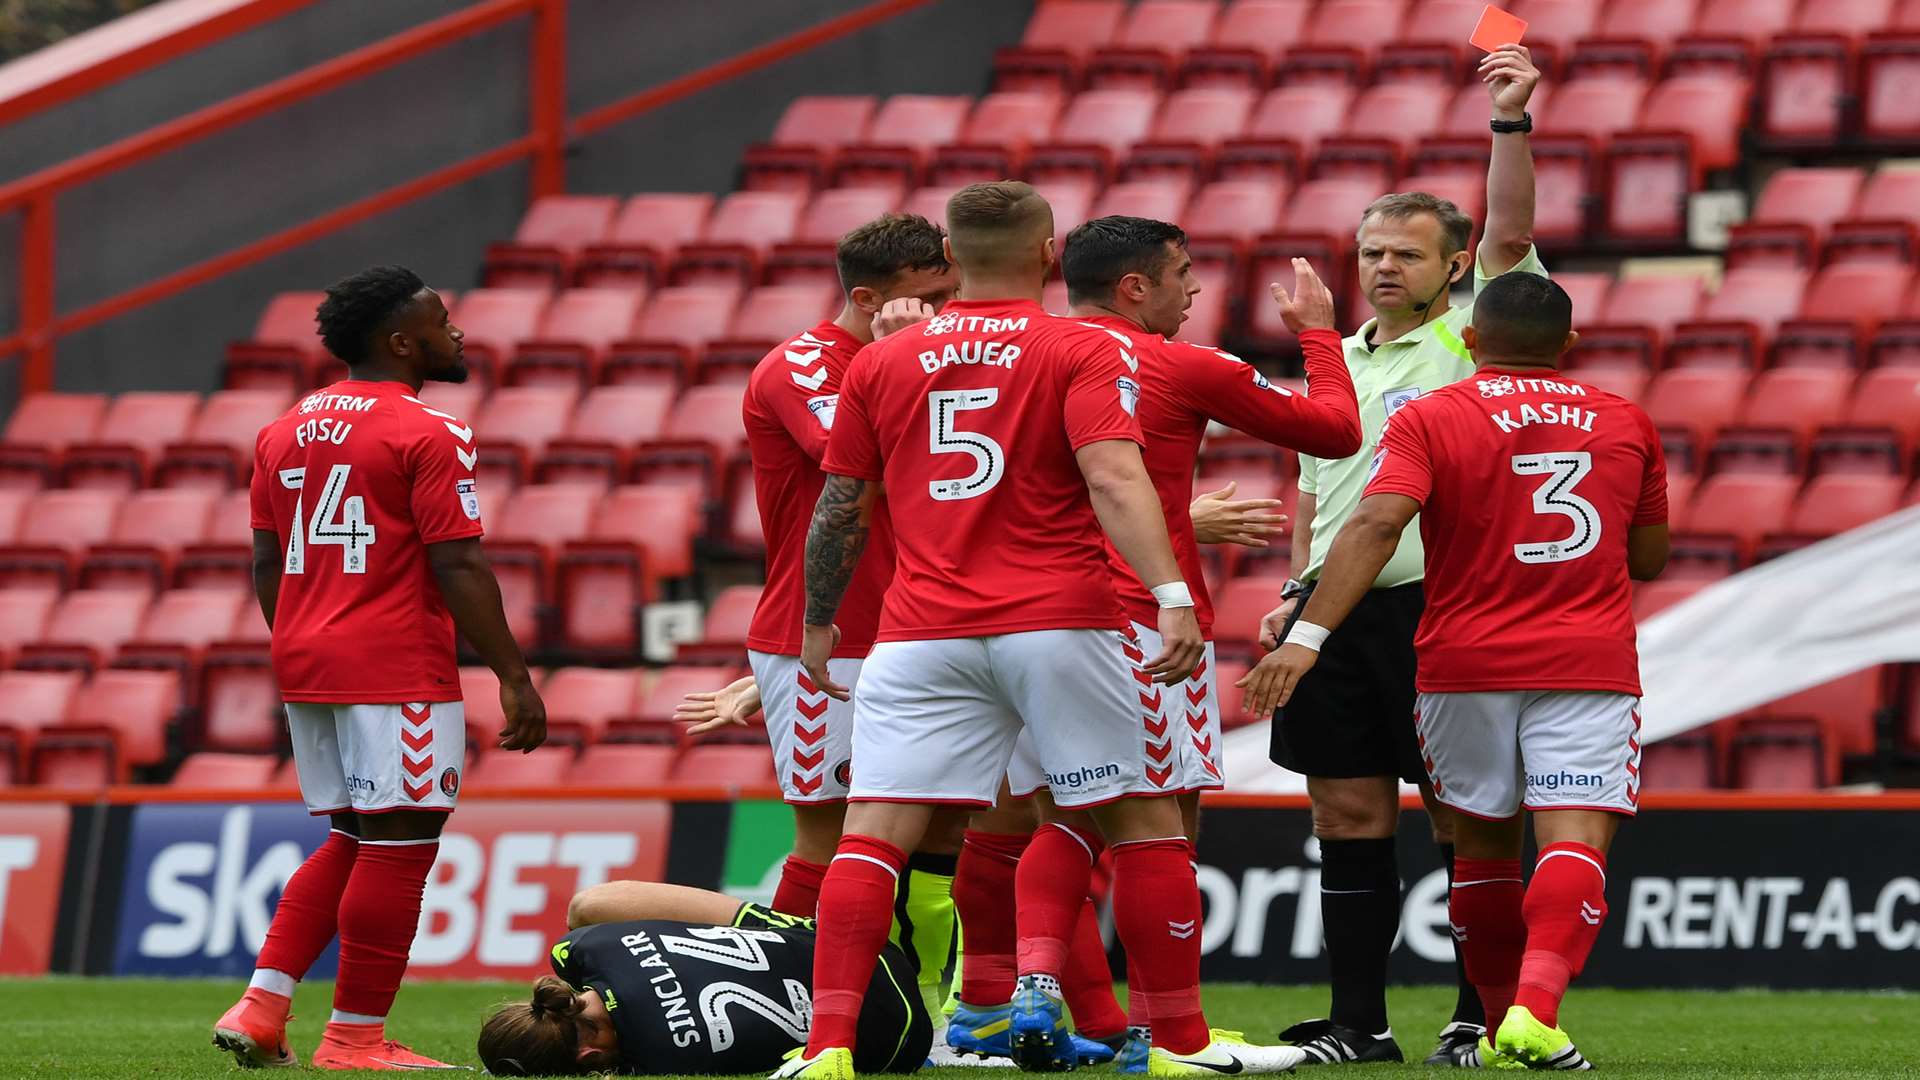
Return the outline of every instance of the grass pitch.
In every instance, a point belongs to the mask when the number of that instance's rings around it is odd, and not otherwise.
[[[1920,999],[1911,994],[1615,991],[1575,989],[1562,1018],[1580,1047],[1606,1075],[1624,1078],[1881,1077],[1920,1076]],[[231,1058],[209,1045],[210,1025],[243,988],[239,981],[55,978],[0,981],[0,1076],[88,1078],[200,1078],[238,1074]],[[525,996],[522,985],[501,983],[416,983],[402,990],[389,1032],[422,1052],[446,1061],[473,1064],[479,1020],[493,1004]],[[1214,984],[1206,995],[1211,1021],[1264,1041],[1285,1024],[1325,1013],[1326,988]],[[1390,999],[1400,1043],[1414,1064],[1342,1068],[1373,1076],[1429,1073],[1418,1065],[1451,1007],[1452,991],[1439,988],[1395,989]],[[315,982],[300,989],[291,1041],[304,1060],[315,1044],[329,1010],[331,984]],[[998,1070],[978,1075],[982,1079],[1019,1075]]]

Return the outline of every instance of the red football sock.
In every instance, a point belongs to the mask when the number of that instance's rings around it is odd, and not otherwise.
[[[1455,928],[1458,949],[1468,978],[1479,993],[1489,1029],[1497,1028],[1513,1001],[1527,932],[1522,915],[1523,888],[1519,860],[1487,860],[1456,857],[1449,899],[1449,918]]]
[[[772,901],[773,910],[810,919],[816,914],[821,886],[828,868],[824,865],[803,860],[796,855],[789,855],[783,865],[781,877]]]
[[[1130,953],[1126,958],[1128,992],[1127,1013],[1127,1022],[1129,1027],[1150,1027],[1151,1017],[1147,1009],[1146,998],[1141,991],[1138,970]]]
[[[1126,842],[1114,846],[1114,907],[1119,936],[1139,978],[1129,993],[1141,997],[1152,1022],[1153,1044],[1178,1054],[1193,1053],[1207,1046],[1211,1037],[1200,1003],[1199,978],[1201,904],[1192,863],[1192,848],[1184,838]]]
[[[349,881],[358,848],[358,838],[332,829],[321,846],[301,864],[283,889],[255,967],[282,972],[297,981],[302,978],[335,935],[340,901]]]
[[[341,941],[334,1005],[336,1011],[372,1017],[387,1016],[404,974],[419,917],[424,885],[436,857],[439,840],[418,841],[361,841],[338,911],[338,930]]]
[[[1128,1019],[1114,996],[1111,972],[1100,930],[1098,914],[1091,900],[1086,899],[1069,948],[1061,980],[1063,995],[1078,1032],[1090,1038],[1106,1039],[1123,1033]]]
[[[1604,853],[1577,841],[1551,844],[1541,851],[1524,899],[1525,951],[1519,968],[1516,1004],[1527,1008],[1547,1026],[1557,1026],[1558,1010],[1570,980],[1582,970],[1606,917]]]
[[[864,995],[891,926],[896,887],[908,856],[898,847],[870,837],[844,834],[821,888],[814,963],[813,1021],[806,1053],[810,1058],[831,1047],[853,1048]]]
[[[1017,864],[1031,839],[1031,834],[999,834],[967,830],[952,886],[952,896],[965,940],[961,962],[959,1000],[975,1007],[997,1007],[1011,1001],[1015,980],[1016,924],[1014,896]]]
[[[1068,948],[1087,898],[1092,868],[1104,844],[1096,834],[1058,822],[1048,822],[1036,830],[1016,875],[1016,902],[1018,931],[1017,968],[1018,975],[1041,974],[1058,977],[1065,971]]]

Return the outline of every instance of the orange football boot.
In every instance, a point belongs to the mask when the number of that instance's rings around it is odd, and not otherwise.
[[[298,1065],[298,1059],[286,1042],[286,1025],[290,1017],[291,1000],[285,996],[249,986],[241,999],[222,1016],[213,1028],[212,1044],[232,1053],[241,1067],[281,1067]]]

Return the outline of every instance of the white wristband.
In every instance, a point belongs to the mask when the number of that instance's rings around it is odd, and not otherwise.
[[[1286,637],[1284,644],[1297,645],[1318,652],[1332,631],[1328,628],[1304,621],[1297,621]]]
[[[1174,581],[1154,587],[1150,590],[1161,608],[1190,608],[1195,605],[1189,587],[1185,581]]]

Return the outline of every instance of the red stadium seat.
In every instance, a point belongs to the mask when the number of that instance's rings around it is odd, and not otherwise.
[[[1586,385],[1612,393],[1637,403],[1642,400],[1650,374],[1644,369],[1628,367],[1596,367],[1576,366],[1570,373],[1574,379]]]
[[[1380,50],[1374,69],[1375,84],[1410,83],[1434,89],[1450,88],[1460,81],[1469,51],[1476,61],[1482,53],[1465,45],[1485,6],[1478,0],[1420,0],[1407,15],[1398,35]]]
[[[1341,134],[1355,98],[1355,91],[1346,85],[1306,85],[1278,87],[1261,98],[1248,122],[1245,137],[1224,143],[1218,159],[1218,174],[1222,179],[1254,176],[1291,181],[1300,174],[1302,164],[1316,152],[1322,139]]]
[[[0,487],[37,489],[49,485],[55,476],[60,457],[67,445],[95,438],[109,399],[104,394],[39,392],[26,395],[15,408],[0,436]]]
[[[486,288],[470,290],[459,298],[450,317],[465,335],[464,347],[470,364],[481,376],[491,376],[523,342],[538,335],[542,317],[552,297],[547,289],[523,288]]]
[[[1294,191],[1288,203],[1281,232],[1264,237],[1251,251],[1252,281],[1291,280],[1290,258],[1308,257],[1337,297],[1347,295],[1346,284],[1351,276],[1353,238],[1364,210],[1380,192],[1373,184],[1349,179],[1310,180]],[[1272,304],[1252,303],[1249,335],[1261,342],[1279,342],[1292,340]],[[1360,321],[1355,312],[1345,311],[1355,326]]]
[[[195,743],[199,748],[247,752],[268,752],[287,741],[279,689],[273,675],[267,650],[258,646],[219,644],[210,649],[204,665],[200,695],[202,719]]]
[[[129,392],[114,396],[100,421],[98,441],[82,441],[69,445],[62,470],[64,484],[73,487],[108,487],[124,490],[143,485],[150,467],[163,447],[184,437],[201,407],[201,398],[197,393],[170,392]]]
[[[712,214],[698,242],[682,246],[669,274],[674,284],[749,284],[755,278],[763,255],[775,245],[792,240],[808,195],[802,190],[746,190],[725,196]]]
[[[607,744],[593,747],[583,753],[572,769],[568,779],[572,784],[584,786],[655,788],[669,783],[677,751],[671,746]]]
[[[490,245],[483,271],[483,284],[493,287],[513,286],[558,287],[567,283],[576,257],[584,247],[601,241],[609,231],[620,204],[616,196],[590,195],[549,195],[536,198],[524,216],[511,243]]]
[[[83,676],[76,671],[0,671],[0,737],[15,755],[30,746],[41,729],[61,723],[73,698],[82,686]]]
[[[108,590],[75,590],[63,596],[50,619],[42,642],[23,646],[16,663],[32,658],[36,666],[92,667],[103,665],[125,643],[133,638],[139,629],[150,602],[149,594],[143,590],[112,589]]]
[[[974,102],[970,97],[959,95],[895,94],[882,103],[871,120],[867,140],[841,147],[834,173],[836,187],[882,186],[907,187],[918,182],[935,146],[958,141]]]
[[[1557,75],[1560,71],[1559,63],[1570,57],[1575,41],[1592,36],[1596,29],[1602,7],[1587,0],[1519,0],[1511,6],[1514,13],[1528,22],[1525,41],[1538,64]]]
[[[768,142],[750,147],[743,156],[742,183],[747,190],[810,191],[825,176],[839,146],[862,141],[877,104],[873,97],[864,95],[811,95],[792,98]]]
[[[1746,564],[1761,537],[1782,531],[1789,515],[1798,482],[1794,476],[1732,473],[1707,478],[1694,493],[1679,523],[1675,543],[1676,554],[1700,552],[1719,555]]]
[[[1613,284],[1613,275],[1602,272],[1569,272],[1555,274],[1552,280],[1568,293],[1572,304],[1573,325],[1579,329],[1586,323],[1599,321],[1605,308],[1606,297]]]
[[[1383,183],[1392,183],[1417,141],[1440,126],[1447,102],[1428,85],[1387,84],[1375,86],[1363,92],[1350,111],[1339,133],[1321,140],[1314,167],[1316,176],[1377,175]]]
[[[1645,745],[1642,750],[1640,771],[1642,791],[1670,792],[1707,790],[1715,787],[1717,751],[1710,736],[1686,733]]]
[[[776,781],[771,755],[765,746],[739,745],[696,745],[688,748],[676,763],[673,779],[676,783],[706,787],[771,787]]]
[[[555,670],[541,685],[541,695],[547,707],[550,725],[560,725],[577,730],[583,742],[590,744],[599,741],[613,722],[633,716],[638,686],[638,672],[631,668],[613,669],[570,667]]]
[[[844,187],[823,191],[814,196],[801,220],[796,238],[801,243],[836,244],[844,234],[895,209],[901,201],[901,191],[897,186],[879,187]]]
[[[1920,241],[1916,241],[1916,228],[1920,228],[1920,168],[1881,167],[1868,178],[1849,214],[1834,224],[1826,246],[1825,256],[1829,262],[1861,260],[1911,264],[1920,250]]]
[[[630,474],[638,482],[652,482],[676,475],[699,482],[704,492],[717,495],[722,468],[744,444],[745,434],[741,408],[745,386],[734,382],[691,387],[679,398],[664,425],[661,438],[637,451]]]
[[[1222,142],[1239,136],[1245,128],[1257,96],[1251,88],[1202,87],[1179,90],[1168,97],[1146,139],[1135,144],[1122,167],[1122,174],[1132,180],[1169,172],[1190,183],[1202,174]]]
[[[169,781],[172,787],[226,791],[259,791],[272,787],[281,762],[274,755],[212,752],[200,752],[187,755]]]
[[[1258,577],[1240,577],[1227,582],[1215,598],[1215,637],[1220,652],[1241,659],[1258,658],[1257,642],[1261,619],[1280,603],[1280,591],[1286,580],[1283,576],[1278,578]]]
[[[1712,583],[1708,580],[1683,578],[1679,579],[1665,579],[1635,583],[1632,605],[1635,623],[1643,623],[1656,614],[1689,598]]]
[[[1088,220],[1113,215],[1141,217],[1170,222],[1179,220],[1187,201],[1188,189],[1181,183],[1157,180],[1140,180],[1115,184],[1107,188],[1088,213]]]
[[[1806,167],[1782,169],[1772,175],[1756,201],[1750,222],[1770,225],[1791,224],[1808,226],[1821,236],[1836,221],[1847,216],[1859,197],[1864,181],[1863,170],[1847,167]]]
[[[1363,59],[1367,48],[1390,39],[1402,23],[1408,0],[1322,0],[1308,24],[1302,46],[1347,47],[1360,50]]]
[[[690,373],[709,339],[719,336],[740,300],[741,290],[735,285],[708,284],[664,288],[651,297],[635,325],[633,339],[613,345],[602,367],[602,380],[613,383],[678,386]]]
[[[1256,88],[1266,85],[1272,64],[1303,37],[1312,5],[1311,0],[1231,0],[1216,23],[1209,43],[1189,51],[1182,70],[1181,83],[1187,86],[1237,86]]]
[[[173,589],[160,594],[142,618],[137,635],[122,646],[120,654],[122,660],[134,659],[143,665],[166,664],[184,672],[215,641],[226,639],[242,607],[253,603],[243,590],[228,588]]]
[[[1583,338],[1578,348],[1585,364],[1596,354],[1607,353],[1610,364],[1631,363],[1649,369],[1657,365],[1665,339],[1678,323],[1694,320],[1705,297],[1705,282],[1694,275],[1630,275],[1615,282],[1595,323],[1581,324],[1576,311],[1576,325]]]
[[[757,350],[733,372],[743,382],[754,366],[777,343],[794,338],[801,329],[808,329],[839,309],[841,297],[838,287],[824,288],[818,285],[770,285],[756,288],[746,295],[727,326],[727,338],[734,342],[751,342]],[[710,353],[722,347],[720,341],[710,345]]]
[[[1886,28],[1892,20],[1897,0],[1820,0],[1816,3],[1803,5],[1791,29],[1798,33],[1842,35],[1857,41],[1870,32]]]
[[[58,591],[50,588],[0,587],[0,668],[10,662],[14,651],[21,645],[40,640],[60,595]],[[0,721],[4,721],[5,706],[0,703]]]
[[[1598,139],[1604,139],[1634,126],[1640,118],[1648,87],[1645,81],[1637,78],[1609,76],[1583,79],[1556,87],[1550,100],[1551,109],[1542,114],[1546,129],[1557,135],[1577,135]]]
[[[210,487],[222,490],[245,484],[251,475],[258,431],[284,414],[292,402],[288,394],[278,390],[238,389],[217,391],[211,394],[181,441],[168,445],[155,468],[155,482],[161,486]]]
[[[1920,137],[1920,108],[1916,108],[1915,86],[1920,84],[1920,27],[1874,37],[1861,49],[1861,77],[1860,131],[1865,140],[1884,145],[1912,146]]]
[[[1691,36],[1733,38],[1753,44],[1762,44],[1773,35],[1789,29],[1798,0],[1703,0],[1691,31]]]
[[[1112,43],[1094,52],[1086,67],[1086,83],[1092,87],[1134,87],[1157,88],[1167,86],[1186,51],[1207,41],[1220,6],[1212,0],[1142,0],[1133,6]]]
[[[73,695],[61,724],[40,729],[40,750],[59,745],[65,757],[90,759],[113,767],[112,777],[126,783],[131,767],[158,765],[167,755],[168,729],[180,711],[181,681],[176,672],[108,669],[96,673]]]
[[[1785,531],[1795,537],[1814,539],[1829,537],[1861,526],[1899,510],[1904,481],[1901,477],[1881,475],[1827,474],[1811,480],[1795,505]]]
[[[317,355],[324,351],[319,339],[315,317],[318,307],[325,297],[323,292],[316,291],[281,292],[272,298],[256,323],[251,340],[255,344],[290,346],[310,355]]]
[[[1731,756],[1734,786],[1741,790],[1755,791],[1796,792],[1817,790],[1838,777],[1828,773],[1828,755],[1818,725],[1810,721],[1782,721],[1750,716],[1740,721],[1732,741]]]
[[[206,532],[217,495],[212,491],[161,489],[135,492],[118,505],[111,533],[104,542],[93,545],[81,567],[79,579],[84,587],[131,586],[158,588],[167,581],[176,556],[184,545],[200,542]]]
[[[520,789],[555,790],[570,780],[576,753],[575,747],[549,744],[527,753],[491,748],[481,754],[476,763],[470,766],[464,779],[464,786],[470,789]]]
[[[562,646],[578,654],[628,656],[639,643],[639,610],[656,596],[659,581],[686,577],[693,570],[693,539],[703,531],[699,491],[679,485],[643,485],[617,488],[602,499],[588,539],[567,546],[559,561],[557,594],[560,602]]]
[[[520,342],[504,373],[504,382],[513,385],[558,386],[577,389],[593,382],[601,359],[615,342],[630,338],[646,296],[645,290],[634,285],[568,289],[556,294],[542,317],[534,337]]]
[[[1719,289],[1703,303],[1697,320],[1677,326],[1666,353],[1669,367],[1755,366],[1763,355],[1762,342],[1770,337],[1786,314],[1797,310],[1810,275],[1803,269],[1758,266],[1733,268],[1725,275]]]
[[[578,394],[571,388],[548,386],[504,387],[492,393],[471,425],[479,451],[478,475],[493,481],[498,490],[507,490],[530,479],[532,462],[540,456],[548,442],[567,434]]]
[[[545,613],[554,604],[554,570],[562,545],[587,538],[601,489],[577,484],[540,484],[515,490],[490,526],[485,548],[498,578],[508,622],[518,640],[526,643],[545,639]]]
[[[1664,371],[1653,379],[1642,405],[1652,421],[1667,434],[1684,434],[1683,452],[1695,460],[1719,429],[1733,422],[1742,402],[1748,379],[1746,372],[1733,370],[1703,369]],[[1684,466],[1683,454],[1672,453],[1672,445],[1668,456]]]
[[[1112,41],[1120,31],[1126,12],[1126,5],[1120,0],[1043,0],[1036,8],[1025,29],[1020,45],[1031,48],[1053,48],[1083,53]]]
[[[1845,422],[1859,427],[1892,429],[1909,446],[1920,436],[1920,368],[1880,368],[1863,373],[1857,382]]]
[[[728,665],[674,665],[661,670],[651,683],[642,683],[633,712],[633,721],[615,725],[612,737],[625,740],[648,742],[679,741],[682,734],[682,725],[674,717],[674,708],[690,693],[713,691],[723,688],[740,676],[740,668]]]
[[[985,95],[975,107],[958,140],[935,151],[925,181],[945,189],[947,193],[967,183],[1019,174],[1028,146],[1049,139],[1066,100],[1056,92],[1002,91]]]
[[[720,662],[731,661],[744,654],[747,630],[760,598],[762,585],[737,585],[722,589],[706,612],[701,640],[681,644],[677,658],[682,662]]]
[[[1798,29],[1776,37],[1764,55],[1758,133],[1763,144],[1779,148],[1831,146],[1840,136],[1846,102],[1852,93],[1851,44],[1844,35],[1805,33]],[[1824,2],[1803,6],[1802,12],[1823,7]]]
[[[1852,372],[1831,369],[1779,368],[1760,373],[1753,381],[1735,426],[1722,431],[1712,451],[1711,468],[1715,471],[1799,471],[1815,429],[1840,421],[1853,381]]]
[[[111,536],[115,513],[123,497],[115,491],[82,489],[38,492],[23,503],[9,546],[0,547],[0,585],[31,584],[62,588],[70,582],[77,568],[79,553],[90,545],[104,542]]]
[[[1216,181],[1200,189],[1189,203],[1183,216],[1173,219],[1183,224],[1193,238],[1228,238],[1242,243],[1278,227],[1289,187],[1282,181],[1255,179]]]
[[[1792,694],[1763,706],[1755,712],[1776,722],[1799,718],[1810,719],[1819,725],[1834,756],[1872,753],[1875,742],[1875,714],[1882,706],[1885,669],[1876,665]]]
[[[671,387],[651,385],[596,386],[583,397],[564,435],[549,441],[534,473],[541,483],[574,481],[610,484],[622,474],[629,454],[640,444],[658,438],[675,395]]]
[[[1659,84],[1645,100],[1636,130],[1615,136],[1608,150],[1609,232],[1618,237],[1672,242],[1684,236],[1687,194],[1704,186],[1707,171],[1730,168],[1739,160],[1739,137],[1748,111],[1750,90],[1746,77],[1712,73],[1673,77]]]
[[[1598,72],[1651,72],[1672,42],[1692,26],[1696,5],[1695,0],[1612,0],[1604,8],[1594,36],[1578,41],[1565,66],[1565,76],[1576,79]]]
[[[1043,188],[1065,180],[1101,184],[1114,175],[1116,164],[1130,146],[1147,138],[1161,101],[1160,95],[1150,90],[1089,90],[1074,97],[1060,117],[1050,141],[1035,143],[1028,152],[1025,170],[1028,180]]]
[[[716,198],[711,193],[642,193],[630,198],[610,225],[603,242],[588,246],[581,254],[574,274],[579,285],[652,284],[664,276],[664,269],[682,244],[694,241],[704,230]]]

